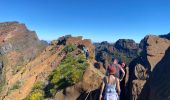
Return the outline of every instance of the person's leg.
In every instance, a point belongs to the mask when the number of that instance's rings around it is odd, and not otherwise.
[[[121,91],[120,96],[120,100],[125,100],[125,83],[123,79],[120,83],[120,87]]]

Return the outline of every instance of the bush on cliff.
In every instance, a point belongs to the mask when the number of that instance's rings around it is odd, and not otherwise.
[[[44,82],[40,81],[36,83],[35,83],[30,94],[24,99],[27,100],[44,100],[44,94],[45,96],[44,90],[44,86],[45,88]]]
[[[10,90],[15,90],[20,88],[22,84],[22,82],[20,81],[16,81],[16,83],[14,83],[14,84],[11,88]]]
[[[88,65],[86,61],[85,56],[82,54],[75,56],[74,56],[70,54],[68,54],[65,59],[63,59],[59,66],[58,66],[56,70],[55,69],[51,75],[49,80],[52,87],[50,90],[51,94],[55,94],[57,90],[63,89],[69,86],[73,85],[81,80],[84,72],[86,68]]]
[[[76,45],[70,44],[68,46],[67,44],[63,50],[66,54],[67,53],[74,51],[76,49]]]

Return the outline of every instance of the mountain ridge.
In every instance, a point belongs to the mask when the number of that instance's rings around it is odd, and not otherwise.
[[[150,100],[154,99],[157,100],[161,98],[162,91],[157,94],[153,91],[158,91],[162,86],[164,91],[165,89],[164,85],[166,86],[169,80],[165,80],[160,85],[155,83],[155,80],[163,81],[158,78],[165,78],[164,75],[157,76],[156,73],[162,74],[158,71],[160,70],[161,72],[165,69],[168,69],[168,65],[170,41],[163,36],[154,36],[149,35],[144,38],[140,43],[135,43],[135,41],[130,39],[120,39],[114,43],[109,43],[106,41],[99,43],[94,43],[89,39],[85,39],[81,36],[75,37],[68,35],[60,37],[56,40],[54,40],[49,43],[45,41],[40,40],[34,31],[30,31],[24,24],[17,22],[7,22],[3,23],[0,23],[0,91],[0,99],[5,100],[32,100],[41,99],[39,100],[48,99],[55,99],[68,100],[66,99],[76,100],[74,99],[81,100],[86,98],[89,100],[92,98],[94,100],[98,100],[99,95],[99,91],[102,80],[106,72],[106,66],[110,63],[112,58],[114,57],[127,64],[129,69],[129,84],[124,84],[129,93],[130,94],[123,95],[129,98],[126,100],[147,100],[142,97],[150,96],[146,99]],[[89,51],[90,56],[86,61],[86,55],[83,50],[83,47],[86,47]],[[166,95],[165,99],[167,99],[169,95],[167,91],[162,95]],[[169,72],[166,72],[166,75],[169,75]],[[154,88],[158,86],[160,88]],[[155,94],[157,98],[154,97]]]

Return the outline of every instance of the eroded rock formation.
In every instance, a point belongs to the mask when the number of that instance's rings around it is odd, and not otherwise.
[[[50,74],[59,66],[62,60],[69,54],[74,55],[76,58],[82,51],[82,46],[85,46],[89,50],[90,56],[88,62],[87,60],[88,65],[83,74],[82,80],[77,83],[73,85],[60,90],[62,92],[57,92],[53,99],[72,99],[72,100],[77,99],[82,99],[86,97],[88,92],[92,91],[96,91],[100,86],[103,76],[103,75],[98,69],[94,67],[95,57],[95,48],[89,39],[82,39],[82,37],[73,37],[69,35],[65,36],[53,41],[49,45],[47,42],[41,41],[37,37],[35,32],[28,30],[25,25],[17,22],[7,22],[5,23],[0,23],[0,60],[0,76],[1,82],[0,87],[1,91],[0,95],[0,99],[7,100],[22,100],[29,95],[32,89],[37,82],[42,81],[49,85],[48,78]],[[68,45],[72,45],[77,48],[72,52],[67,54],[64,50]],[[98,92],[90,92],[94,95],[98,95]],[[89,96],[93,98],[99,96]],[[45,97],[50,99],[52,97]],[[46,90],[49,91],[51,90]]]
[[[52,41],[49,45],[46,41],[40,41],[37,36],[35,32],[27,29],[25,25],[17,22],[8,22],[4,23],[0,23],[0,92],[0,100],[22,100],[31,93],[33,88],[37,82],[43,81],[45,85],[42,90],[45,94],[45,99],[64,100],[81,100],[87,98],[87,99],[98,100],[99,92],[99,88],[103,77],[105,73],[105,66],[111,60],[112,56],[116,57],[120,57],[122,60],[130,62],[129,67],[129,81],[126,87],[129,87],[127,93],[129,93],[130,100],[166,100],[170,99],[170,85],[169,87],[170,79],[168,76],[170,75],[170,41],[164,37],[151,36],[147,36],[143,39],[139,45],[132,40],[126,40],[122,39],[118,40],[115,44],[111,44],[106,42],[98,43],[94,46],[90,40],[86,39],[82,39],[82,37],[73,37],[69,35],[61,37],[57,40]],[[80,57],[82,54],[84,58],[78,59],[78,63],[83,63],[88,64],[82,69],[84,70],[82,75],[73,77],[73,83],[63,87],[57,91],[52,95],[48,96],[48,92],[51,92],[50,88],[51,83],[50,79],[52,74],[56,71],[58,67],[61,67],[62,62],[71,55],[72,59]],[[90,56],[88,60],[84,60],[85,55],[82,50],[84,46],[89,50]],[[63,77],[65,75],[59,75],[55,80]],[[77,81],[76,82],[76,78],[81,76],[81,80]],[[64,72],[61,74],[65,74],[66,70],[62,71]],[[142,47],[143,51],[139,54]],[[75,64],[73,60],[73,66]],[[79,69],[74,69],[75,70],[81,70]],[[56,89],[55,85],[53,88]],[[66,47],[71,46],[68,48]]]
[[[138,44],[134,41],[130,39],[120,39],[115,43],[108,43],[107,41],[100,43],[96,43],[94,44],[96,47],[95,51],[96,55],[96,60],[99,62],[103,63],[104,68],[108,63],[110,63],[110,62],[113,57],[118,58],[118,59],[123,61],[128,65],[134,58],[138,57],[139,53],[140,55],[141,50]]]
[[[168,87],[169,82],[169,78],[165,76],[169,76],[170,75],[168,71],[167,70],[169,67],[170,63],[169,51],[170,45],[170,41],[166,39],[161,38],[156,36],[146,36],[142,41],[143,49],[144,49],[141,56],[133,61],[130,66],[130,88],[129,88],[131,91],[131,100],[168,100],[169,98],[169,92],[166,92],[170,90]],[[166,90],[165,88],[166,86]]]
[[[16,80],[17,82],[17,78],[14,78],[21,69],[22,71],[23,66],[25,66],[25,64],[31,61],[37,57],[40,52],[47,46],[43,44],[42,44],[38,38],[35,32],[33,31],[28,30],[24,24],[21,24],[17,22],[7,22],[3,23],[0,23],[0,50],[1,74],[1,86],[0,84],[1,94],[0,99],[2,99],[4,95],[6,95],[9,89]],[[18,75],[17,77],[19,77]]]

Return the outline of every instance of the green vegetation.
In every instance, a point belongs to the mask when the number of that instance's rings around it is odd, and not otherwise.
[[[120,55],[122,61],[126,61],[126,64],[130,65],[129,64],[132,60],[134,58],[129,57],[125,55]]]
[[[57,52],[57,48],[58,47],[54,46],[50,49],[51,54],[55,54]]]
[[[34,85],[31,92],[25,99],[26,100],[44,100],[44,93],[45,95],[44,90],[44,86],[45,88],[44,82],[40,81],[35,84]]]
[[[0,83],[0,94],[3,90],[3,88],[5,84],[5,79],[2,79]]]
[[[20,70],[24,67],[22,66],[16,66],[15,68],[14,66],[12,72],[14,76],[17,72],[22,71]]]
[[[79,48],[77,48],[76,45],[73,45],[69,44],[71,45],[66,45],[62,52],[65,52],[67,54],[63,60],[60,63],[57,67],[51,74],[48,79],[49,83],[46,87],[44,84],[44,82],[37,82],[32,89],[32,90],[29,95],[24,99],[27,100],[42,100],[47,97],[50,97],[55,95],[57,91],[63,89],[67,87],[75,84],[82,80],[83,74],[88,65],[88,62],[87,64],[85,56],[83,53],[77,54],[79,55],[74,55],[77,51],[75,50]]]
[[[16,83],[12,86],[10,90],[14,90],[18,89],[22,86],[22,82],[20,81],[16,81]]]
[[[125,62],[128,66],[129,64],[133,59],[134,58],[130,57],[123,53],[118,53],[120,52],[115,51],[113,54],[115,58],[117,58],[122,61],[126,61]]]
[[[43,90],[45,86],[44,83],[45,82],[39,81],[35,84],[34,85],[32,89],[33,91],[36,90]]]
[[[50,92],[52,95],[56,93],[57,90],[64,89],[66,87],[73,85],[78,82],[81,81],[83,74],[85,70],[88,65],[86,61],[85,56],[82,54],[75,56],[74,56],[70,54],[68,54],[64,60],[62,60],[61,64],[57,67],[50,76],[49,80],[52,87],[50,90]]]
[[[67,44],[63,50],[66,54],[67,53],[74,51],[76,49],[76,45],[70,44],[68,46]]]

